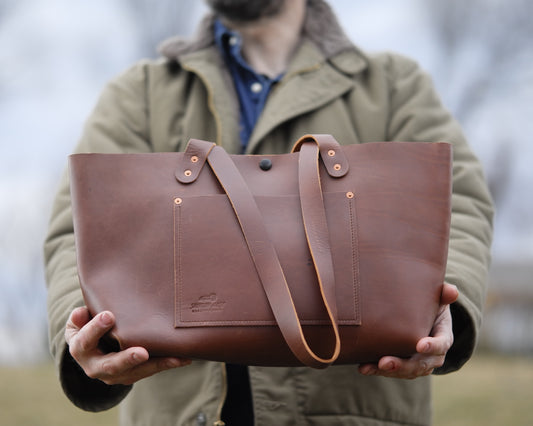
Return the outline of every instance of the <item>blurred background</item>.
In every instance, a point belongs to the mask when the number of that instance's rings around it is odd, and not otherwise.
[[[206,8],[201,0],[0,0],[0,366],[2,372],[38,366],[49,362],[42,249],[52,200],[67,157],[79,137],[83,125],[105,83],[140,58],[157,57],[156,46],[163,39],[175,34],[190,35]],[[533,26],[533,2],[526,0],[373,0],[329,0],[349,36],[364,50],[394,50],[416,59],[432,76],[444,103],[461,122],[473,149],[482,161],[497,208],[490,287],[480,348],[495,356],[525,362],[527,372],[531,374],[533,354]]]

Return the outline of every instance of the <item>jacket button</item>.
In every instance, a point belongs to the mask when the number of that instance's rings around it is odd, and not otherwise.
[[[207,419],[205,414],[203,413],[199,413],[197,416],[197,425],[200,426],[206,426],[207,422]]]
[[[271,169],[272,167],[272,161],[269,159],[263,159],[259,162],[259,166],[262,170],[266,171]]]

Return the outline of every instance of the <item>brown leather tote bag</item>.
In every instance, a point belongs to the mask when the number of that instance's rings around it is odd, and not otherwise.
[[[333,363],[376,362],[382,355],[411,356],[419,339],[429,334],[438,310],[447,259],[451,205],[451,146],[446,143],[417,143],[385,142],[340,146],[331,135],[306,135],[297,142],[292,153],[280,155],[228,155],[219,145],[192,139],[183,153],[118,154],[77,154],[70,156],[71,190],[80,283],[85,300],[92,314],[108,309],[116,315],[116,325],[109,335],[123,348],[142,345],[154,356],[168,355],[252,365],[277,366],[305,365],[321,369]]]

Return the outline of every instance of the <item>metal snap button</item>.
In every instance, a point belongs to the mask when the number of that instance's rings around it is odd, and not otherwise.
[[[262,170],[267,171],[271,169],[272,167],[272,161],[269,159],[263,159],[259,162],[259,166]]]

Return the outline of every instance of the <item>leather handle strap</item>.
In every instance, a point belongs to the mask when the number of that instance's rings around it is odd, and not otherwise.
[[[321,244],[320,240],[327,231],[327,224],[321,222],[326,213],[313,217],[312,211],[319,205],[316,193],[321,191],[319,186],[313,189],[304,185],[304,198],[309,197],[313,199],[303,207],[309,228],[306,232],[313,256],[319,279],[320,290],[335,336],[335,346],[329,359],[320,357],[308,345],[284,274],[275,249],[270,240],[259,209],[252,194],[243,178],[230,157],[223,148],[216,146],[210,151],[207,160],[218,180],[226,192],[235,212],[275,318],[284,338],[294,355],[305,365],[316,368],[325,368],[335,361],[340,353],[340,340],[337,322],[336,305],[334,290],[333,269],[323,261],[324,250],[319,249]],[[300,174],[305,175],[314,166],[318,172],[318,161],[310,160],[312,156],[319,157],[306,149],[303,161],[314,161],[315,165],[307,165]],[[321,231],[316,231],[317,226]],[[323,202],[321,209],[324,210]]]
[[[319,162],[319,149],[316,144],[306,143],[301,146],[299,158],[299,192],[302,215],[307,241],[319,283],[320,292],[329,316],[333,325],[336,340],[338,344],[335,349],[337,357],[340,352],[340,340],[337,323],[338,315],[336,300],[335,278],[330,239],[320,179]]]

